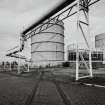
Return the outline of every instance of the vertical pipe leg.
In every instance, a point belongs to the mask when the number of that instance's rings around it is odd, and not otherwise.
[[[90,44],[89,46],[89,69],[90,77],[93,77],[92,68],[92,56],[91,51],[92,53],[91,49],[92,51]],[[88,32],[88,42],[90,39],[90,43],[91,43],[90,28],[90,25],[89,22],[90,24],[89,19],[89,13],[88,11],[86,19],[88,24],[88,30],[87,28]]]
[[[10,64],[10,71],[12,71],[11,65],[11,61]]]
[[[92,66],[91,59],[92,61],[91,56],[91,50],[89,42],[90,40],[90,36],[89,21],[89,5],[88,0],[77,0],[78,4],[78,8],[77,12],[78,12],[77,16],[78,16],[77,20],[77,24],[78,34],[81,34],[82,35],[84,39],[88,49],[89,49],[89,69],[88,69],[90,77],[94,76],[93,75],[92,72]],[[77,74],[76,78],[78,79],[78,73],[77,75],[78,71],[77,70],[80,70],[77,68],[78,64],[77,62],[76,66],[77,64],[76,69],[78,69],[75,71],[77,71],[76,76]],[[87,41],[87,37],[89,37],[88,39]],[[79,57],[78,53],[77,54]]]
[[[28,64],[28,73],[29,71],[29,62]]]
[[[4,67],[3,68],[5,72],[5,61],[4,63]]]
[[[18,74],[20,74],[20,54],[18,57]],[[21,47],[21,37],[20,39],[20,43],[19,47]]]
[[[76,80],[80,79],[79,78],[79,58],[78,45],[76,47]],[[80,3],[79,5],[80,1],[81,0],[77,0],[78,5],[77,6],[77,30],[79,35],[80,33],[79,26],[80,14]]]
[[[79,78],[79,55],[78,48],[77,46],[76,53],[76,80],[80,79]]]
[[[92,56],[91,51],[90,49],[89,51],[89,67],[90,77],[93,77],[92,68],[92,59],[91,54]]]
[[[18,58],[18,74],[20,74],[20,58]]]

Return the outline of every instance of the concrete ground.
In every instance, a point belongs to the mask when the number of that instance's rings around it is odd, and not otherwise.
[[[64,91],[68,98],[71,102],[71,105],[105,105],[105,89],[103,88],[91,87],[78,84],[61,84],[61,87]]]
[[[12,76],[6,73],[0,73],[0,105],[24,105],[25,100],[26,102],[27,97],[30,93],[31,92],[33,87],[34,87],[36,80],[31,78],[27,78],[15,76]]]
[[[20,75],[15,74],[17,73],[0,73],[0,105],[26,105],[26,102],[30,95],[38,80],[38,76],[39,74],[35,72],[31,72],[33,73],[27,73]],[[57,81],[57,82],[64,93],[69,101],[70,101],[71,105],[105,105],[105,88],[101,88],[97,87],[86,86],[77,82],[72,81],[72,80],[69,76],[54,72],[54,77]],[[39,84],[38,88],[35,94],[31,105],[67,105],[65,104],[64,104],[62,99],[54,83],[50,80],[51,78],[50,74],[44,74],[46,75],[42,78],[45,80],[41,80]]]
[[[64,104],[63,104],[62,100],[57,90],[55,85],[50,81],[44,80],[43,79],[40,83],[36,93],[33,101],[31,105],[66,105]]]

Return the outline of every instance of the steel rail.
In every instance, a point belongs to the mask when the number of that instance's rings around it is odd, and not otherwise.
[[[56,87],[57,91],[59,94],[64,104],[65,105],[71,105],[71,101],[70,101],[62,88],[60,87],[59,83],[60,82],[56,80],[54,75],[51,70],[50,72],[52,76],[50,77],[52,77],[51,81]]]
[[[64,104],[67,105],[71,105],[71,104],[70,100],[69,100],[64,92],[59,85],[58,82],[54,81],[53,82],[55,85],[58,92],[62,99]]]
[[[39,84],[43,76],[43,74],[42,72],[39,76],[39,80],[38,78],[37,82],[34,87],[31,93],[28,97],[24,105],[31,105],[33,101],[35,95],[39,86]]]

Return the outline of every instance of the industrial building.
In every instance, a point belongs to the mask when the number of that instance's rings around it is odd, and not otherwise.
[[[102,66],[103,62],[103,52],[101,51],[92,51],[91,53],[92,67],[95,68]],[[89,62],[89,51],[85,50],[80,50],[79,53],[79,61],[82,62],[82,59],[83,57],[83,59],[85,62]],[[74,50],[70,49],[72,50],[68,50],[68,58],[67,56],[68,60],[69,61],[71,61],[69,62],[73,64],[74,63],[76,62],[76,53],[77,55],[76,49]],[[81,54],[82,56],[82,58],[81,59]],[[74,65],[75,65],[76,64],[74,64]]]
[[[92,49],[91,54],[92,66],[93,68],[98,67],[102,67],[103,64],[105,64],[105,33],[101,33],[103,34],[99,34],[95,36],[95,48]],[[82,60],[80,56],[80,53],[83,57],[83,58],[86,62],[89,61],[89,50],[79,48],[78,50],[75,45],[76,44],[72,44],[72,47],[70,44],[68,47],[67,53],[67,57],[68,61],[74,62],[72,61],[76,62],[76,58],[77,50],[79,51],[79,61],[83,61]]]
[[[93,51],[91,52],[92,60],[93,61],[103,61],[103,52],[101,51]],[[75,61],[76,59],[76,51],[74,50],[69,50],[68,53],[68,61]],[[89,56],[88,52],[84,50],[85,51],[81,51],[78,53],[82,53],[84,60],[88,61],[89,60]],[[79,57],[80,62],[81,60],[81,58]]]

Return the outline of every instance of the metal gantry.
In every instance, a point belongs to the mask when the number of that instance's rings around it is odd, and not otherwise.
[[[82,35],[84,39],[88,49],[89,49],[89,65],[86,63],[81,53],[81,56],[80,56],[82,60],[85,65],[87,70],[88,70],[89,74],[89,75],[81,77],[79,75],[79,53],[78,48],[77,46],[76,56],[77,54],[76,59],[76,80],[78,80],[80,78],[91,77],[93,76],[92,71],[91,55],[91,49],[89,43],[89,42],[86,37],[86,36],[90,36],[89,23],[89,6],[90,6],[99,1],[100,0],[76,0],[78,1],[74,2],[75,3],[71,5],[73,6],[68,6],[67,8],[56,15],[49,18],[40,24],[36,27],[27,32],[27,30],[25,34],[25,35],[22,36],[26,39],[27,39],[33,36],[34,35],[38,34],[44,31],[45,30],[46,30],[59,22],[59,20],[61,21],[65,20],[65,19],[70,17],[76,14],[77,14],[77,26],[78,34],[81,34]],[[85,30],[84,31],[84,26],[85,26]],[[85,32],[86,29],[87,32]],[[82,15],[82,19],[81,17]],[[52,23],[54,24],[51,24]]]
[[[89,7],[99,1],[101,0],[63,0],[65,1],[60,4],[53,10],[43,17],[38,21],[29,27],[21,33],[21,46],[19,50],[12,52],[14,53],[7,54],[7,56],[12,56],[10,55],[15,54],[22,51],[24,48],[24,41],[25,41],[29,38],[30,38],[34,35],[38,34],[51,27],[56,24],[60,21],[62,21],[76,14],[78,15],[77,22],[77,27],[78,33],[82,35],[84,39],[89,50],[89,66],[90,67],[86,66],[88,69],[90,75],[88,75],[92,77],[92,72],[91,55],[91,51],[89,43],[86,37],[86,35],[88,35],[90,34],[89,29]],[[78,51],[77,49],[77,53],[76,70],[76,80],[80,79],[79,78],[79,62],[78,58],[79,54],[78,55]],[[85,25],[87,32],[87,34],[84,31],[83,25]],[[84,17],[84,21],[82,18],[82,20],[80,19],[81,13]],[[85,65],[88,65],[85,63],[84,61]],[[51,24],[52,23],[54,24]]]
[[[23,34],[21,34],[24,39],[28,39],[29,38],[33,35],[40,33],[49,28],[55,24],[57,24],[59,21],[58,20],[62,21],[78,13],[77,9],[76,9],[78,6],[78,1],[82,3],[81,5],[82,7],[79,11],[83,10],[83,8],[86,10],[87,7],[89,8],[89,6],[93,5],[94,4],[99,1],[101,0],[74,0],[74,3],[73,4],[68,6],[67,4],[68,7],[66,9],[58,11],[59,12],[55,15],[54,13],[54,16],[52,16],[46,19],[46,17],[44,21],[44,18],[42,23],[41,24],[39,20],[39,23],[37,22],[24,31],[21,33]],[[88,4],[85,3],[86,1],[87,3]],[[88,6],[86,7],[85,7],[83,6]],[[70,0],[65,0],[68,1]],[[54,24],[49,24],[52,23]],[[35,26],[37,27],[34,27]]]
[[[76,8],[78,8],[77,23],[78,34],[81,34],[83,37],[85,41],[87,47],[89,51],[89,65],[86,63],[81,53],[79,54],[78,47],[77,48],[76,64],[76,80],[78,80],[80,78],[84,78],[90,76],[88,77],[92,77],[93,76],[92,72],[92,68],[91,55],[91,49],[89,41],[87,37],[90,37],[90,33],[89,26],[90,25],[89,20],[89,4],[90,0],[78,0],[78,7]],[[79,56],[80,54],[81,59],[83,62],[85,66],[89,73],[89,75],[84,76],[80,77],[79,74]]]

